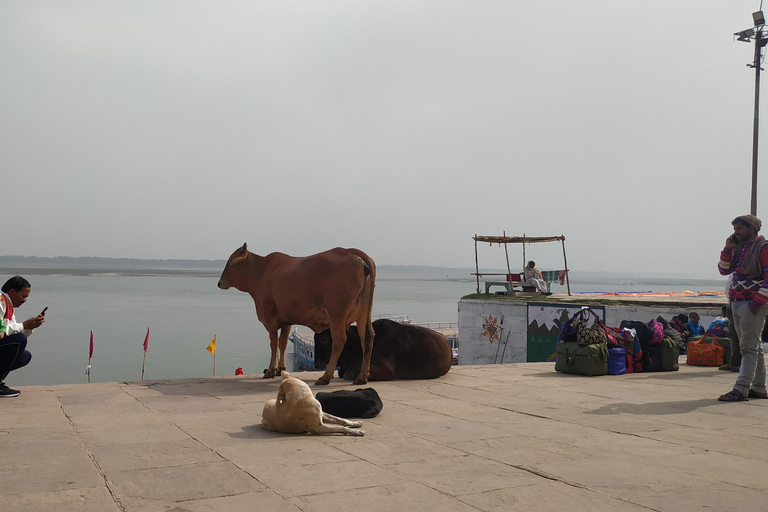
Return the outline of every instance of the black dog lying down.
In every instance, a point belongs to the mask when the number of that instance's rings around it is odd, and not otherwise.
[[[372,388],[362,388],[354,391],[346,390],[341,390],[333,392],[318,392],[315,397],[321,404],[323,412],[335,416],[343,418],[372,418],[376,416],[381,412],[383,405],[378,393]]]
[[[433,330],[423,327],[399,323],[388,319],[378,319],[372,323],[375,334],[373,344],[369,380],[418,379],[432,379],[444,375],[450,370],[452,363],[452,354],[450,346],[443,335]],[[337,363],[339,377],[350,381],[356,379],[362,364],[362,346],[356,328],[349,328],[347,332],[347,340]],[[322,369],[329,363],[332,346],[332,339],[329,329],[314,335],[315,347],[315,369]]]

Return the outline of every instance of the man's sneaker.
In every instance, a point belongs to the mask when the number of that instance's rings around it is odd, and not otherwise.
[[[9,388],[8,386],[1,382],[0,383],[0,398],[5,397],[16,397],[20,395],[20,391]]]

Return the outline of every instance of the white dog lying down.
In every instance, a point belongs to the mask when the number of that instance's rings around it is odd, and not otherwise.
[[[323,412],[321,405],[315,398],[310,388],[304,381],[294,378],[284,370],[281,375],[283,379],[279,387],[277,398],[266,402],[262,414],[262,424],[265,429],[286,433],[299,433],[308,432],[321,435],[339,433],[347,435],[364,436],[364,431],[352,427],[362,427],[362,422],[343,419]]]

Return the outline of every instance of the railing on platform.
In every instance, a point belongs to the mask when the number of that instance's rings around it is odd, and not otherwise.
[[[427,322],[425,323],[417,323],[412,325],[415,325],[425,327],[433,330],[440,331],[447,331],[458,330],[458,322]]]

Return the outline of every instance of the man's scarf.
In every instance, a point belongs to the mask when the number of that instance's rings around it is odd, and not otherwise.
[[[764,273],[761,258],[762,251],[768,243],[764,237],[761,235],[756,237],[739,263],[740,272],[746,276],[758,280],[762,280]],[[736,249],[736,254],[741,254],[745,244],[740,244]]]

